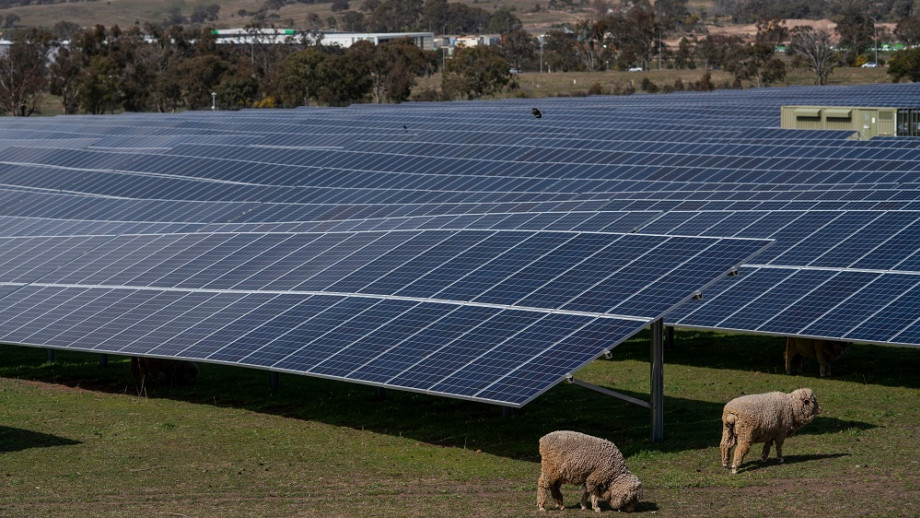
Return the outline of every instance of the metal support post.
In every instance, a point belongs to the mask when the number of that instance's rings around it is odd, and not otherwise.
[[[663,339],[663,320],[659,319],[651,324],[651,372],[650,381],[651,403],[651,425],[652,430],[651,437],[652,442],[660,442],[663,438],[663,358],[664,354]]]
[[[47,363],[55,363],[55,350],[53,349],[47,349]]]
[[[273,390],[280,388],[280,373],[276,372],[269,372],[270,378],[269,380],[270,384],[270,388]]]
[[[674,345],[674,339],[675,331],[673,326],[667,326],[666,329],[665,346],[665,350],[673,349]]]
[[[101,367],[106,368],[108,365],[108,355],[106,354],[101,354],[99,358],[100,364]]]

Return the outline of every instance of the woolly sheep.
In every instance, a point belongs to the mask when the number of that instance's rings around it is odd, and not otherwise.
[[[793,337],[787,337],[784,353],[786,374],[800,374],[802,370],[802,358],[818,358],[820,377],[830,376],[830,362],[837,360],[850,344],[847,342],[828,340]]]
[[[641,481],[627,469],[623,455],[612,442],[574,431],[556,431],[543,436],[539,441],[539,449],[541,456],[541,473],[538,480],[537,497],[537,505],[541,511],[545,511],[546,493],[550,492],[559,509],[564,509],[560,487],[563,483],[581,485],[583,491],[580,503],[582,510],[586,509],[587,497],[591,494],[591,504],[595,512],[601,512],[597,499],[604,499],[615,509],[631,512],[642,495]]]
[[[753,443],[763,443],[762,460],[767,460],[771,445],[775,442],[778,462],[783,463],[782,447],[786,438],[793,435],[796,430],[813,420],[821,411],[812,389],[801,388],[789,393],[775,392],[742,396],[729,401],[724,408],[722,418],[722,438],[720,446],[723,467],[728,468],[731,448],[737,444],[731,465],[732,473],[736,473]]]

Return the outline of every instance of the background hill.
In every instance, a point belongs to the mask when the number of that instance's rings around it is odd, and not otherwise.
[[[45,5],[17,5],[0,9],[0,16],[6,17],[13,13],[20,18],[16,26],[41,26],[50,27],[61,21],[68,21],[87,28],[100,23],[107,27],[116,24],[124,28],[136,23],[159,23],[167,19],[176,9],[189,19],[196,8],[216,4],[220,6],[218,19],[211,23],[219,28],[243,27],[251,23],[267,2],[263,0],[208,0],[198,1],[172,0],[109,0],[88,2],[73,2]],[[535,28],[584,19],[592,11],[587,7],[558,10],[549,10],[547,0],[514,0],[492,1],[464,0],[460,2],[491,11],[503,8],[510,10],[521,19],[525,26]],[[310,15],[315,14],[323,21],[336,14],[332,9],[332,2],[314,3],[294,3],[275,9],[264,10],[266,23],[287,27],[306,28],[310,26]],[[349,9],[360,10],[363,0],[349,0]],[[540,5],[540,11],[533,12],[536,5]]]

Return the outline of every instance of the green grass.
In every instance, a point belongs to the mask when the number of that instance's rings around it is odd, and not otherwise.
[[[555,429],[574,429],[613,440],[626,455],[629,468],[643,480],[647,493],[638,511],[659,516],[912,516],[920,506],[920,461],[912,454],[920,438],[920,350],[854,345],[834,366],[835,378],[819,379],[813,360],[801,378],[783,374],[781,338],[679,331],[676,347],[665,352],[665,441],[650,442],[649,411],[577,386],[563,383],[506,419],[497,408],[472,402],[391,391],[381,400],[374,388],[283,374],[280,389],[270,390],[266,372],[205,364],[198,382],[188,387],[155,387],[146,398],[137,397],[125,358],[111,357],[108,368],[100,367],[97,355],[57,352],[57,363],[48,364],[43,350],[3,346],[0,356],[0,516],[491,516],[553,516],[535,510],[535,483],[539,472],[538,437]],[[726,401],[740,394],[777,390],[789,391],[802,385],[815,389],[824,413],[786,442],[786,464],[759,461],[759,446],[748,457],[741,473],[733,476],[719,466],[720,410]],[[649,374],[647,337],[640,336],[614,349],[615,359],[594,361],[575,377],[647,400]],[[565,487],[568,506],[577,505],[577,488]]]

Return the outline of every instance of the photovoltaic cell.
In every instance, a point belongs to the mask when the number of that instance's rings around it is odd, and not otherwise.
[[[530,116],[533,100],[364,106],[346,108],[72,117],[4,121],[0,133],[0,341],[38,346],[182,358],[278,370],[517,406],[527,402],[657,317],[679,326],[810,336],[920,346],[915,308],[920,265],[916,227],[920,219],[919,145],[914,138],[852,139],[853,131],[803,131],[778,128],[781,105],[914,106],[920,87],[910,84],[845,87],[769,89],[612,98],[540,99],[544,119]],[[724,274],[740,264],[738,276]],[[699,289],[701,300],[686,300]]]

